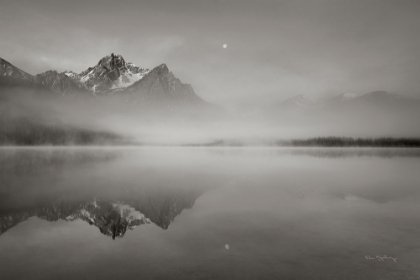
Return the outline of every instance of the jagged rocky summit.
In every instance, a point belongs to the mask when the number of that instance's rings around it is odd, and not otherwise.
[[[69,71],[62,72],[64,75],[75,82],[81,85],[87,90],[94,94],[102,94],[125,89],[141,79],[150,72],[150,70],[139,67],[131,63],[126,63],[124,59],[121,55],[116,55],[112,54],[104,57],[94,66],[87,69],[79,74]]]

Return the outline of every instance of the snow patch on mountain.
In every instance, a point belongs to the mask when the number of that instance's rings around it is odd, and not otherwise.
[[[67,71],[63,72],[63,74],[70,78],[74,79],[77,78],[78,74],[72,71]]]
[[[120,76],[116,81],[113,81],[113,85],[112,85],[111,89],[118,89],[125,88],[129,86],[142,79],[149,71],[146,71],[137,73],[133,73],[129,70],[128,70]]]

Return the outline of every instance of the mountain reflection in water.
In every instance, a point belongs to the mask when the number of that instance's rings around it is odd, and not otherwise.
[[[99,228],[100,232],[115,239],[117,237],[123,237],[128,229],[132,230],[141,225],[153,223],[166,230],[170,224],[183,210],[192,208],[196,200],[200,193],[193,191],[184,191],[172,192],[164,194],[154,193],[149,193],[145,196],[138,198],[133,197],[129,199],[121,200],[114,200],[95,198],[88,200],[80,200],[68,198],[63,198],[55,201],[49,204],[25,211],[19,211],[8,213],[2,213],[0,216],[0,235],[9,229],[26,220],[31,217],[35,216],[46,221],[55,221],[59,220],[72,221],[80,219]]]
[[[37,217],[50,222],[61,220],[69,221],[82,220],[97,227],[103,234],[114,238],[123,237],[127,229],[131,230],[139,226],[152,223],[165,230],[184,209],[192,208],[197,198],[204,192],[204,188],[197,188],[179,178],[179,172],[167,172],[166,176],[159,178],[155,172],[141,170],[135,171],[134,178],[130,178],[134,173],[125,166],[121,167],[119,160],[123,155],[127,155],[124,150],[114,149],[42,149],[5,149],[0,151],[0,175],[3,183],[0,187],[0,235],[15,226],[31,217]],[[176,186],[172,186],[176,180],[180,181]],[[121,180],[124,180],[124,185],[120,187]],[[112,183],[112,177],[117,180]]]

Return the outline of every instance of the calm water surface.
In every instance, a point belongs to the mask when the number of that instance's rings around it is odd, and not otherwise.
[[[420,279],[420,151],[400,149],[284,149],[254,148],[67,148],[0,149],[0,279]]]

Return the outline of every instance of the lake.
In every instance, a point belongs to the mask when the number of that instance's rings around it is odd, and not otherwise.
[[[420,149],[252,148],[226,148],[129,147],[121,148],[0,148],[0,279],[375,279],[420,279]]]

